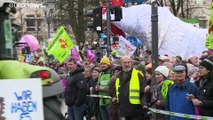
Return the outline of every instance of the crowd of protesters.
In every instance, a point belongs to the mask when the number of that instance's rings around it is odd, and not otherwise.
[[[111,59],[105,56],[104,55],[100,61],[90,62],[89,60],[85,60],[79,63],[73,58],[71,58],[65,63],[61,64],[54,62],[48,65],[57,72],[58,72],[62,79],[65,90],[64,94],[65,102],[68,107],[68,111],[69,120],[82,120],[84,117],[88,120],[94,119],[97,120],[119,120],[123,119],[128,120],[150,120],[154,119],[145,106],[152,107],[163,110],[174,112],[187,114],[208,116],[213,117],[213,56],[207,51],[203,51],[200,58],[195,54],[191,55],[187,60],[184,60],[179,56],[172,57],[166,54],[164,55],[159,55],[159,66],[152,72],[151,54],[152,54],[150,50],[146,50],[143,54],[143,58],[133,58],[126,56],[119,58]],[[188,118],[172,116],[167,116],[163,114],[157,114],[157,120],[188,120]],[[155,76],[156,84],[152,86],[152,76]],[[39,65],[45,65],[41,63],[36,63]]]

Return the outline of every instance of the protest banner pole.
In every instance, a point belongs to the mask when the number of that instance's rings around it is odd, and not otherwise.
[[[154,72],[154,71],[158,65],[158,9],[157,0],[153,0],[151,10],[152,10],[151,13],[152,30],[152,73],[155,73]],[[156,83],[155,77],[154,74],[153,74],[152,75],[151,88],[153,88],[153,87]],[[156,114],[154,113],[152,117],[156,120]]]
[[[109,57],[110,56],[111,46],[110,37],[111,31],[110,27],[111,29],[111,27],[110,23],[111,25],[110,20],[111,20],[110,11],[110,0],[106,0],[106,4],[107,16],[107,56]]]

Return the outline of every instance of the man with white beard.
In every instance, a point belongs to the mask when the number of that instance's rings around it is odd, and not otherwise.
[[[115,85],[116,89],[116,94],[117,100],[119,107],[119,114],[122,119],[124,118],[126,120],[145,120],[144,115],[143,105],[145,101],[144,94],[144,90],[143,92],[145,85],[146,85],[145,80],[143,73],[140,72],[134,68],[132,68],[132,60],[131,58],[127,56],[123,56],[121,59],[122,72],[119,75],[116,79]]]

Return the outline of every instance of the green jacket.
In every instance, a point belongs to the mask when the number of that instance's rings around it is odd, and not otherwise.
[[[98,85],[102,86],[103,88],[104,86],[104,90],[99,92],[99,95],[108,96],[109,96],[108,89],[108,85],[111,80],[111,71],[109,70],[105,71],[107,72],[102,72],[99,74],[98,81]],[[102,98],[100,98],[99,101],[99,105],[102,106],[106,106],[110,104],[110,99]]]

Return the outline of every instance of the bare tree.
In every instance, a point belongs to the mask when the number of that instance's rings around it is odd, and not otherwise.
[[[60,0],[58,4],[57,4],[60,11],[58,13],[59,19],[60,17],[60,22],[64,24],[68,24],[71,25],[72,29],[76,39],[77,44],[84,41],[85,40],[86,22],[87,21],[85,17],[85,12],[86,14],[87,10],[99,5],[99,0]]]
[[[198,9],[189,5],[192,0],[189,2],[189,0],[158,0],[158,5],[163,7],[164,6],[169,6],[171,11],[175,16],[185,18],[189,18],[190,12],[191,11],[194,9]]]

